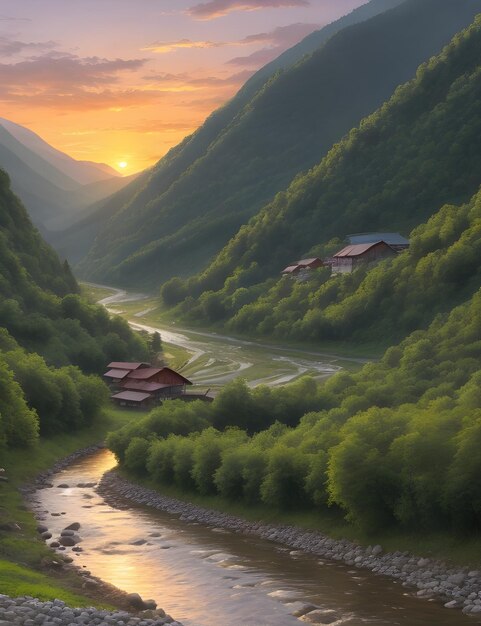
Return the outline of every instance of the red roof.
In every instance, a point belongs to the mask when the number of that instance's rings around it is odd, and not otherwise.
[[[143,366],[147,366],[148,368],[149,364],[148,363],[130,362],[112,362],[107,366],[112,369],[129,370],[129,371],[136,370]]]
[[[116,369],[112,369],[110,370],[104,374],[104,378],[105,377],[116,379],[122,379],[128,376],[129,372],[128,370]]]
[[[321,263],[322,265],[322,260],[319,258],[318,257],[314,258],[304,259],[297,262],[297,265],[302,266],[307,266],[311,265],[315,263]]]
[[[122,400],[136,402],[142,402],[152,397],[147,393],[142,393],[134,391],[124,391],[119,393],[112,396],[112,399]]]
[[[147,380],[149,379],[162,371],[158,368],[153,368],[149,367],[150,368],[144,368],[129,372],[128,375],[128,379]]]
[[[127,379],[122,383],[122,387],[125,389],[141,391],[152,393],[171,386],[172,385],[167,384],[163,384],[154,382],[150,382],[139,380],[131,380]]]
[[[384,241],[378,241],[373,243],[350,245],[346,247],[334,255],[334,258],[347,257],[353,257],[360,256],[364,254],[374,247],[379,246],[377,245],[382,244],[389,247]]]
[[[167,367],[161,368],[144,368],[134,371],[128,373],[128,378],[132,380],[140,380],[149,381],[151,378],[156,377],[160,374],[164,379],[165,384],[170,383],[166,386],[174,386],[180,384],[185,384],[189,385],[193,384],[189,380],[173,370]]]

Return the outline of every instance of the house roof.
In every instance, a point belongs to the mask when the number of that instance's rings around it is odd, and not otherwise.
[[[136,362],[112,362],[107,366],[112,369],[128,370],[130,371],[139,369],[142,366],[149,366],[149,364],[148,363]]]
[[[170,387],[172,385],[146,381],[140,380],[132,380],[126,379],[122,384],[122,388],[130,390],[141,391],[149,393],[153,393],[162,389]]]
[[[314,258],[304,259],[297,262],[297,265],[301,266],[305,266],[310,265],[315,262],[322,262],[322,260],[320,258],[316,257]]]
[[[150,368],[144,368],[128,372],[128,378],[130,379],[143,380],[147,380],[161,372],[162,369],[149,367]]]
[[[122,379],[126,377],[129,373],[129,371],[128,370],[116,369],[111,369],[105,373],[104,377],[116,379]]]
[[[358,244],[375,243],[379,241],[383,241],[389,245],[409,245],[409,240],[397,233],[362,233],[349,235],[346,237],[350,244],[354,245]]]
[[[372,243],[350,245],[344,248],[340,251],[334,255],[334,258],[356,257],[364,254],[373,248],[380,244],[390,247],[384,241],[380,240]]]
[[[297,270],[299,270],[301,269],[300,265],[296,264],[298,265],[291,265],[285,268],[282,272],[283,273],[292,273]]]
[[[136,402],[141,402],[151,398],[151,394],[147,393],[143,393],[135,391],[124,391],[119,393],[112,396],[112,399],[122,400]]]

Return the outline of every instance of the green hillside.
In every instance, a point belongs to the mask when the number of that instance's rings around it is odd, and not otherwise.
[[[241,308],[227,324],[231,330],[264,335],[269,334],[291,340],[349,340],[373,342],[382,337],[388,340],[399,339],[415,329],[426,327],[437,313],[442,313],[463,301],[481,286],[481,265],[479,260],[481,252],[481,192],[464,206],[446,205],[426,223],[416,228],[411,235],[411,245],[409,250],[374,267],[361,268],[352,274],[331,277],[330,268],[315,272],[307,282],[300,282],[287,278],[282,278],[256,301]]]
[[[132,358],[145,359],[148,354],[143,341],[132,333],[127,324],[119,318],[111,319],[102,307],[90,305],[78,295],[78,286],[67,264],[63,264],[34,228],[24,208],[10,189],[8,175],[0,169],[0,445],[27,445],[33,443],[40,432],[45,434],[65,430],[70,432],[93,421],[98,414],[108,396],[107,388],[97,376],[111,360]]]
[[[200,159],[206,155],[210,148],[223,134],[241,113],[246,106],[273,76],[276,72],[288,69],[316,50],[330,37],[346,27],[366,20],[399,4],[405,0],[371,0],[366,4],[356,9],[346,16],[312,34],[292,48],[254,74],[232,99],[219,109],[213,112],[198,130],[175,147],[150,170],[140,175],[138,180],[121,192],[104,201],[94,208],[92,215],[79,223],[54,237],[53,242],[57,250],[65,253],[73,262],[77,262],[86,254],[99,233],[108,233],[106,226],[112,219],[116,223],[132,212],[142,210],[164,194]],[[86,266],[90,272],[90,262]]]
[[[82,275],[119,284],[152,286],[173,275],[189,275],[204,267],[240,227],[280,190],[285,188],[295,175],[319,162],[332,145],[389,97],[397,86],[413,76],[418,65],[440,50],[456,32],[470,23],[481,6],[480,0],[409,0],[392,10],[345,29],[333,36],[318,50],[293,67],[274,76],[232,117],[229,105],[217,113],[198,134],[194,146],[189,138],[159,164],[145,188],[139,191],[130,205],[125,206],[110,219],[87,258],[79,267]],[[213,136],[208,129],[213,125],[215,131]]]
[[[177,407],[175,416],[162,415],[160,411],[110,437],[110,445],[128,469],[148,476],[160,485],[173,485],[187,492],[219,496],[248,506],[262,503],[274,510],[315,511],[321,516],[334,507],[344,513],[351,522],[371,533],[397,528],[418,533],[448,531],[464,541],[481,530],[481,501],[479,495],[481,463],[478,451],[481,440],[481,323],[481,291],[477,291],[471,299],[448,315],[439,317],[426,331],[416,331],[399,345],[389,349],[379,363],[367,365],[357,374],[340,373],[329,380],[311,398],[317,405],[316,411],[307,413],[294,429],[278,423],[252,436],[240,430],[212,428],[217,409],[231,426],[238,419],[256,424],[274,399],[279,419],[283,421],[282,400],[267,388],[251,391],[235,383],[223,392],[224,402],[210,405],[196,421],[186,421],[193,408]],[[190,426],[191,434],[186,437],[180,425]]]
[[[184,283],[173,279],[163,290],[164,300],[171,305],[187,296],[184,309],[194,316],[210,320],[231,319],[233,328],[307,338],[346,336],[369,329],[377,336],[374,326],[368,319],[373,307],[384,312],[392,306],[389,302],[381,303],[383,296],[392,297],[393,314],[386,320],[379,320],[384,330],[391,332],[403,316],[396,308],[406,297],[411,306],[398,330],[402,333],[426,321],[426,312],[431,305],[427,295],[437,288],[442,292],[445,283],[456,280],[456,271],[467,272],[476,284],[476,260],[471,268],[456,268],[449,249],[470,225],[469,206],[458,212],[466,216],[460,222],[449,216],[449,208],[416,234],[411,255],[400,257],[384,275],[384,265],[365,279],[359,274],[326,282],[327,274],[319,274],[309,294],[277,279],[281,270],[292,261],[313,252],[320,253],[324,245],[334,237],[342,239],[349,232],[398,230],[406,234],[415,226],[426,220],[443,205],[467,202],[478,190],[481,180],[481,70],[479,62],[481,47],[481,19],[477,18],[472,26],[455,37],[440,55],[421,67],[415,79],[396,91],[392,99],[333,148],[321,164],[306,175],[298,177],[285,193],[280,194],[238,233],[203,274]],[[444,254],[453,268],[443,277],[433,268],[434,283],[427,290],[420,277],[414,286],[407,280],[411,272],[422,275],[421,269]],[[439,308],[461,289],[455,285],[439,296]],[[376,281],[384,285],[373,290],[373,300],[369,301],[370,286]],[[415,294],[425,295],[425,304],[414,302]],[[357,290],[358,294],[343,304],[335,306]],[[439,226],[447,213],[447,226]],[[293,301],[300,295],[299,306]],[[190,298],[200,296],[195,304]],[[412,296],[404,293],[412,288]]]

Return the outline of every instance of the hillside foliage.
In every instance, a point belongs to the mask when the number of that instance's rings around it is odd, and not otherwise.
[[[348,313],[335,305],[352,294],[353,324],[357,324],[360,307],[355,308],[371,280],[381,280],[381,269],[365,282],[360,274],[341,280],[323,283],[326,276],[321,272],[313,294],[306,298],[304,287],[292,287],[293,299],[300,292],[302,319],[294,319],[294,310],[286,300],[291,286],[274,279],[287,264],[314,251],[334,237],[341,239],[349,232],[397,230],[405,234],[431,216],[443,205],[467,202],[478,190],[481,180],[481,70],[479,62],[481,50],[481,19],[477,18],[471,27],[456,36],[440,55],[421,66],[415,79],[397,90],[392,99],[332,149],[319,166],[295,180],[286,193],[280,194],[234,237],[205,272],[189,280],[172,279],[161,289],[164,302],[170,306],[180,303],[179,312],[208,321],[232,320],[232,328],[287,334],[281,323],[295,326],[294,334],[309,338],[333,334],[354,332]],[[451,266],[444,278],[440,275],[439,288],[446,282],[454,282],[455,266],[454,256],[460,257],[463,242],[449,250],[464,223],[446,214],[457,210],[449,208],[413,235],[414,245],[409,259],[399,258],[385,276],[394,276],[407,288],[412,284],[407,274],[418,265],[412,297],[422,288],[422,258],[425,248],[428,263],[445,254],[444,266]],[[404,321],[409,331],[423,315],[411,310],[413,322]],[[465,253],[464,264],[471,254],[466,243]],[[476,226],[473,222],[470,236],[476,238]],[[384,282],[387,296],[394,287],[388,284]],[[442,233],[437,222],[446,220]],[[382,288],[376,288],[377,297],[382,297]],[[459,266],[459,271],[476,272]]]
[[[0,445],[31,445],[40,434],[50,434],[64,430],[72,431],[89,424],[97,417],[108,396],[107,388],[98,376],[110,361],[137,358],[143,361],[148,355],[148,349],[144,341],[133,333],[122,319],[110,317],[102,307],[87,303],[79,294],[79,288],[67,264],[63,264],[34,228],[24,208],[10,189],[8,175],[0,169]]]
[[[110,445],[124,465],[132,471],[147,475],[160,484],[174,484],[183,489],[252,503],[261,502],[276,509],[315,509],[321,512],[329,507],[337,507],[354,523],[371,531],[388,527],[443,529],[459,532],[478,532],[481,528],[481,461],[476,451],[481,441],[481,289],[467,302],[446,315],[439,315],[427,330],[414,332],[399,345],[389,349],[379,363],[368,364],[357,374],[339,373],[321,386],[314,396],[318,409],[306,413],[295,427],[277,422],[253,435],[234,425],[238,416],[240,427],[244,419],[242,407],[248,404],[252,420],[261,413],[264,390],[258,390],[256,395],[239,385],[233,391],[238,412],[227,405],[223,411],[226,421],[214,429],[209,408],[189,408],[197,421],[187,434],[169,426],[164,429],[157,428],[159,414],[153,414],[121,435],[111,435]],[[275,409],[283,420],[280,406]]]
[[[161,281],[174,276],[190,276],[205,267],[239,229],[297,175],[318,163],[333,145],[390,97],[398,85],[413,77],[419,64],[438,53],[457,31],[467,26],[481,7],[481,0],[408,0],[391,10],[337,32],[316,50],[298,63],[273,75],[253,92],[243,89],[236,98],[216,112],[192,137],[188,138],[155,167],[141,189],[137,188],[130,201],[117,205],[95,242],[88,256],[79,266],[80,273],[92,279],[131,286],[158,287]],[[285,236],[294,235],[296,242],[288,242],[285,254],[303,251],[324,235],[324,222],[334,234],[344,231],[332,216],[344,216],[344,225],[349,223],[356,193],[353,188],[351,202],[325,194],[327,208],[318,207],[323,219],[283,224],[283,229],[272,223],[264,234],[264,222],[273,218],[281,202],[276,201],[271,211],[263,211],[252,227],[258,233],[248,242],[243,229],[198,283],[197,292],[218,289],[222,277],[226,278],[239,267],[246,272],[254,262],[260,266],[259,276],[265,276],[287,264],[276,249]],[[376,208],[355,207],[356,213],[366,221],[376,213]],[[414,224],[411,207],[398,220],[404,228]],[[314,201],[311,194],[299,209],[308,214]],[[358,182],[370,173],[363,162],[356,175]],[[271,247],[273,256],[266,268],[266,256]],[[297,182],[292,189],[304,188],[304,184]],[[377,143],[373,135],[366,143]],[[370,178],[371,191],[377,184]]]

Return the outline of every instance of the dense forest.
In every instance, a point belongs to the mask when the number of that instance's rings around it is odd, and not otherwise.
[[[318,163],[336,141],[389,98],[397,86],[412,77],[420,63],[437,54],[456,32],[467,26],[481,9],[481,0],[408,0],[399,6],[365,21],[342,29],[299,63],[274,75],[254,93],[244,90],[231,102],[214,114],[196,134],[175,149],[155,167],[142,188],[134,184],[131,202],[116,206],[88,256],[78,267],[82,276],[123,285],[157,287],[161,281],[175,275],[191,275],[205,266],[239,229],[298,174]],[[293,226],[304,247],[313,245],[303,232],[303,224]],[[209,276],[218,269],[218,261],[208,271]],[[361,169],[358,174],[358,180],[368,173]],[[256,257],[255,242],[249,256]],[[277,262],[276,250],[272,261]]]
[[[337,507],[353,522],[372,531],[380,527],[446,529],[470,533],[481,529],[481,501],[479,497],[481,461],[477,450],[481,441],[481,324],[481,291],[477,291],[471,299],[447,315],[439,315],[426,331],[415,331],[399,345],[389,349],[379,363],[368,364],[357,374],[339,373],[319,388],[307,379],[280,392],[261,387],[252,392],[238,381],[226,388],[213,405],[183,405],[157,410],[139,422],[111,435],[108,443],[126,468],[162,484],[175,484],[181,489],[254,503],[261,502],[278,509]],[[291,424],[301,416],[291,408],[305,394],[298,407],[307,412],[296,427]],[[272,416],[265,417],[272,405],[279,421],[265,428]]]
[[[87,303],[79,293],[79,288],[67,264],[62,265],[57,256],[34,228],[24,208],[10,189],[8,175],[0,169],[0,445],[28,445],[35,441],[39,433],[45,434],[64,430],[71,431],[94,421],[109,394],[98,375],[109,361],[131,358],[146,359],[149,351],[143,340],[134,334],[122,319],[110,317],[102,307]]]
[[[392,99],[355,129],[324,158],[320,165],[304,176],[299,176],[285,193],[280,194],[234,237],[205,272],[189,280],[173,279],[165,284],[161,293],[165,303],[171,306],[181,302],[179,312],[211,322],[232,319],[233,328],[277,333],[284,337],[280,317],[285,308],[287,321],[292,323],[294,312],[289,310],[289,285],[272,279],[289,263],[310,253],[319,254],[328,249],[328,243],[335,236],[339,249],[345,233],[397,229],[406,234],[414,227],[427,219],[444,205],[467,202],[479,190],[481,163],[481,76],[479,62],[481,47],[481,21],[478,17],[471,27],[456,36],[440,55],[421,66],[415,79],[397,90]],[[329,335],[330,318],[324,323],[325,309],[367,285],[359,275],[322,284],[326,276],[321,274],[310,295],[301,297],[301,315],[299,335],[305,337]],[[390,272],[401,271],[405,264],[413,268],[419,258],[435,249],[437,241],[420,241],[429,237],[428,231],[438,228],[435,220],[414,235],[414,245],[409,259],[399,258]],[[452,245],[447,232],[441,234],[440,247]],[[461,221],[454,229],[453,235],[463,229]],[[414,313],[412,329],[420,316]],[[453,218],[447,218],[447,230]],[[345,333],[352,332],[347,324]],[[417,238],[422,249],[417,250]]]

